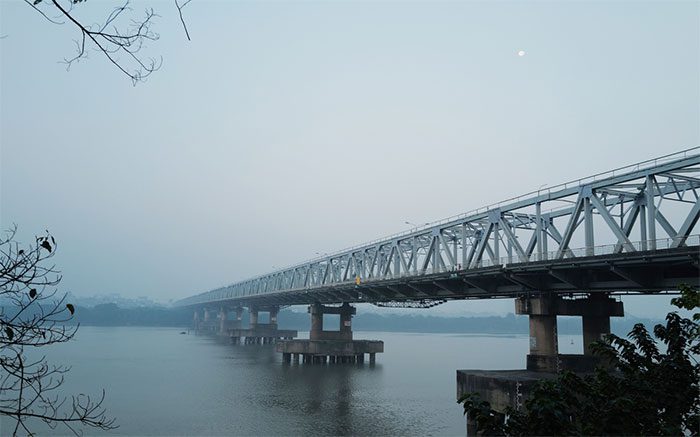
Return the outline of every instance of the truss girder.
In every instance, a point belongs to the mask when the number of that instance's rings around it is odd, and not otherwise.
[[[266,295],[296,295],[330,291],[328,299],[349,300],[352,296],[338,291],[338,287],[363,286],[390,280],[403,280],[408,286],[367,293],[370,299],[416,296],[416,291],[432,296],[452,289],[441,282],[429,281],[435,287],[428,289],[419,284],[427,276],[449,272],[463,273],[488,267],[500,267],[619,254],[699,245],[697,225],[700,215],[700,147],[661,160],[650,161],[533,193],[436,223],[319,258],[285,269],[213,290],[179,301],[178,306],[226,300],[244,300]],[[532,289],[540,287],[543,281],[520,275],[509,275],[502,280],[510,286]],[[546,278],[570,286],[587,283],[575,275],[552,271]],[[461,286],[488,293],[494,286],[477,277],[460,280]],[[657,226],[669,237],[657,241]],[[616,279],[629,272],[617,269]]]

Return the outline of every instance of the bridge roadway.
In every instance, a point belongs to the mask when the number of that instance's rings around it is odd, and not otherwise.
[[[369,302],[382,306],[425,307],[456,299],[510,298],[541,293],[575,294],[592,292],[649,294],[677,290],[679,283],[698,285],[700,244],[697,225],[700,214],[700,146],[690,149],[533,192],[477,210],[322,257],[291,267],[180,300],[174,305],[198,308],[242,307]]]

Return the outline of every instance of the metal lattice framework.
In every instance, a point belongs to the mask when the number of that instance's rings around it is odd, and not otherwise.
[[[471,272],[488,267],[506,268],[536,263],[554,265],[565,261],[694,247],[699,244],[695,229],[700,213],[700,146],[680,152],[530,193],[402,233],[357,246],[294,266],[204,293],[179,301],[177,305],[194,305],[226,301],[250,302],[265,296],[277,296],[282,303],[284,294],[307,296],[287,303],[312,302],[325,291],[359,287],[367,292],[351,296],[338,291],[329,301],[356,301],[364,299],[372,301],[408,300],[428,296],[424,289],[411,284],[431,275],[458,272],[464,282],[482,290],[490,290],[467,279]],[[374,285],[397,281],[409,288],[416,288],[414,297],[404,292],[371,294]],[[452,298],[458,298],[453,290],[449,290]],[[531,284],[522,283],[524,287],[536,288]],[[549,275],[556,275],[550,266]]]
[[[431,308],[447,302],[443,299],[438,300],[424,299],[419,299],[417,300],[398,301],[378,302],[373,302],[372,304],[378,307],[389,308],[403,308],[420,309],[424,309]]]

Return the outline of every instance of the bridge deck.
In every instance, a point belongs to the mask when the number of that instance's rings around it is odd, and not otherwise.
[[[431,274],[416,278],[411,277],[368,281],[360,284],[350,282],[312,290],[300,289],[268,294],[223,299],[219,301],[243,306],[288,305],[347,302],[351,303],[420,300],[444,300],[510,298],[543,292],[552,292],[564,294],[587,292],[607,292],[613,294],[639,293],[654,294],[664,291],[677,289],[680,284],[700,286],[700,251],[697,246],[671,249],[607,255],[489,267]]]

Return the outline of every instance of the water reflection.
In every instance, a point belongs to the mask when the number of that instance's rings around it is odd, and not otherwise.
[[[94,392],[104,386],[107,392],[107,407],[119,420],[121,427],[113,434],[120,435],[464,435],[464,421],[460,408],[455,401],[456,370],[465,368],[502,369],[523,367],[528,347],[528,336],[469,336],[430,334],[368,333],[362,337],[373,337],[385,342],[386,352],[377,356],[377,364],[373,367],[367,364],[285,365],[272,346],[236,346],[212,337],[180,335],[178,329],[126,328],[96,328],[84,327],[75,341],[51,351],[50,359],[73,367],[65,386],[66,392]]]

